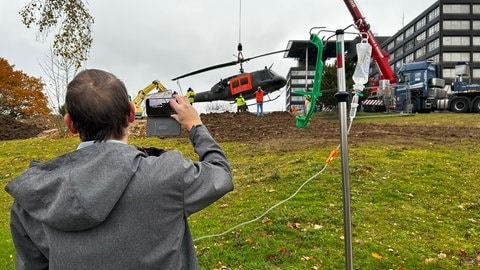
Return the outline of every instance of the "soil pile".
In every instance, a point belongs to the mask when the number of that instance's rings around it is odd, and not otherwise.
[[[24,123],[10,116],[0,115],[0,140],[4,140],[23,139],[34,137],[41,133],[43,129],[33,124]]]
[[[262,117],[258,117],[253,113],[248,112],[238,113],[225,112],[227,113],[213,113],[201,115],[202,120],[213,136],[218,142],[257,142],[277,144],[282,147],[288,148],[294,145],[323,143],[327,141],[340,141],[340,125],[338,119],[311,117],[308,128],[297,128],[295,115],[285,112],[274,112],[266,114]],[[415,144],[415,142],[446,143],[461,140],[480,140],[480,126],[476,125],[464,127],[432,124],[431,125],[403,124],[399,121],[393,121],[389,123],[370,123],[354,122],[349,137],[349,142],[371,141],[378,142]],[[66,132],[59,132],[58,128],[63,126],[61,116],[40,116],[19,121],[10,117],[0,116],[0,140],[24,139],[26,138],[47,136],[51,138],[60,137]],[[129,130],[131,138],[141,138],[146,136],[146,119],[140,119],[131,124]],[[185,132],[182,136],[186,136]]]

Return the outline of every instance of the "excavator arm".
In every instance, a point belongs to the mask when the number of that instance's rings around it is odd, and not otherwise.
[[[137,96],[134,98],[132,102],[134,103],[135,107],[135,117],[140,119],[143,115],[143,109],[141,105],[146,95],[150,93],[153,89],[157,89],[159,91],[157,92],[162,92],[167,91],[167,89],[160,81],[156,80],[154,80],[151,84],[146,87],[138,92]]]

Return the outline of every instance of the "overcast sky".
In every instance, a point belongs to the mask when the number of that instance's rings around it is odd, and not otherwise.
[[[342,0],[235,0],[186,0],[164,1],[119,0],[115,1],[97,0],[89,0],[88,8],[95,19],[93,37],[94,43],[85,67],[103,69],[113,73],[123,80],[132,96],[145,87],[154,80],[159,80],[168,88],[185,93],[187,88],[191,87],[197,92],[208,91],[219,79],[238,73],[238,66],[215,70],[185,78],[180,80],[180,87],[171,78],[208,66],[235,60],[239,40],[243,45],[243,54],[245,58],[273,51],[285,49],[289,40],[309,40],[309,28],[323,26],[330,30],[342,29],[354,22]],[[40,66],[47,58],[50,44],[37,39],[36,30],[26,28],[21,22],[21,18],[18,12],[30,1],[14,0],[0,0],[0,57],[7,59],[17,70],[21,70],[31,76],[46,78]],[[370,24],[373,32],[379,36],[390,36],[397,32],[402,26],[416,17],[425,9],[433,4],[436,0],[356,0],[357,3]],[[283,58],[283,53],[256,59],[243,64],[246,72],[273,65],[272,69],[285,77],[290,66],[294,65],[294,60]],[[265,105],[265,111],[285,110],[284,89],[269,95],[274,98],[281,94],[278,100]]]

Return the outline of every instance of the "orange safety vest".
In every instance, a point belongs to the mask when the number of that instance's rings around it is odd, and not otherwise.
[[[264,91],[262,90],[257,90],[256,93],[256,102],[258,103],[263,102]]]

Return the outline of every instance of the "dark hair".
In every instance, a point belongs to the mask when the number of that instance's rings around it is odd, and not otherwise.
[[[124,130],[128,125],[128,119],[130,112],[129,96],[124,83],[112,74],[101,70],[89,69],[80,72],[68,85],[66,96],[66,103],[67,111],[72,119],[74,128],[78,130],[80,137],[82,141],[104,141],[108,139],[121,139],[125,135]]]

